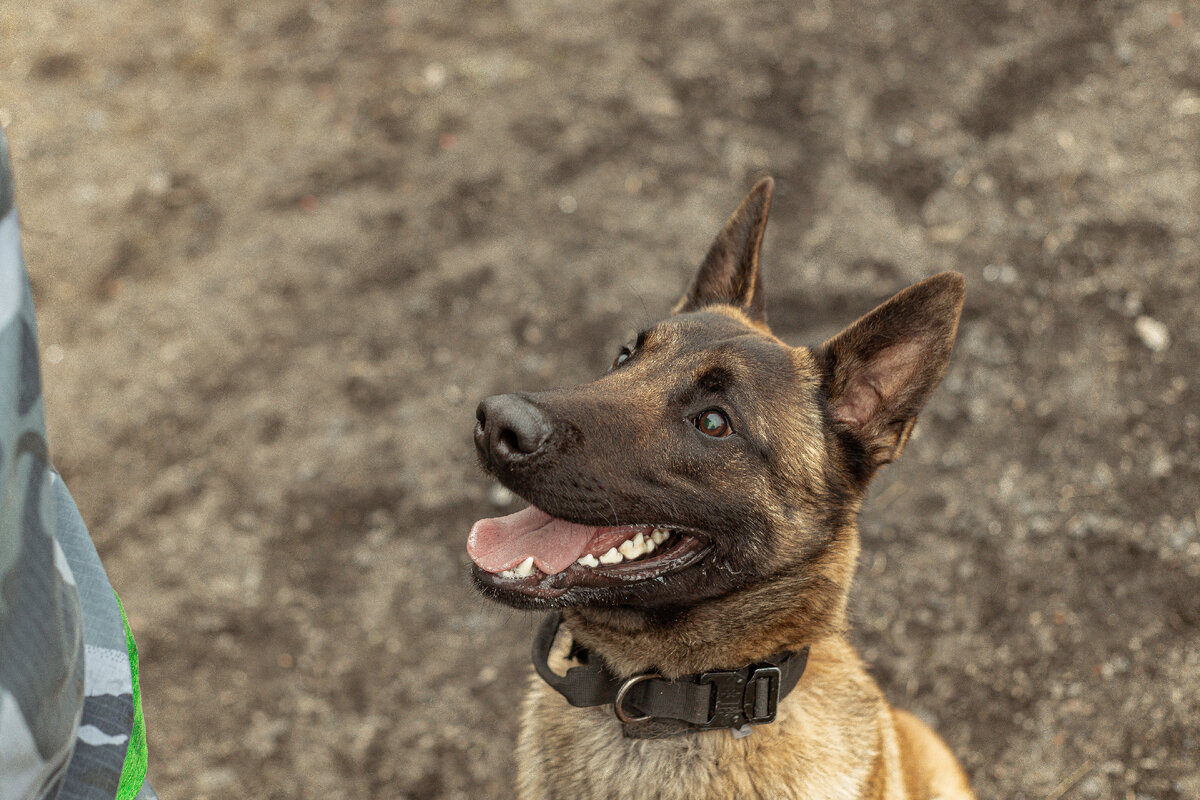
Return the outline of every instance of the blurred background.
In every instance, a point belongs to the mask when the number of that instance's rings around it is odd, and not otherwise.
[[[968,298],[955,358],[903,458],[879,476],[862,519],[864,551],[853,601],[855,639],[889,697],[933,723],[963,760],[982,798],[1200,798],[1200,311],[1200,6],[1176,2],[964,0],[742,2],[509,0],[88,2],[49,0],[0,8],[0,120],[11,143],[26,254],[38,306],[51,453],[78,501],[139,639],[153,781],[163,798],[497,798],[510,797],[516,717],[536,617],[488,604],[470,591],[464,540],[473,520],[518,508],[476,469],[471,438],[475,403],[492,392],[566,385],[601,373],[626,335],[671,307],[724,219],[759,175],[773,174],[778,188],[764,253],[768,312],[777,332],[793,344],[816,343],[907,284],[946,268],[968,275]]]

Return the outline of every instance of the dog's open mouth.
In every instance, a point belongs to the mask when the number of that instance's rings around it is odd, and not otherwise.
[[[481,572],[480,578],[490,585],[546,599],[557,597],[574,587],[599,588],[621,586],[657,578],[695,563],[707,549],[701,539],[692,533],[665,525],[631,525],[600,527],[577,524],[556,518],[531,505],[524,510],[504,517],[479,520],[472,528],[467,543],[468,553]]]

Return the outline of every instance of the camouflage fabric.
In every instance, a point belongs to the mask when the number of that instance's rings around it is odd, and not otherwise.
[[[65,485],[51,465],[45,434],[34,308],[23,263],[6,143],[0,132],[0,797],[4,800],[111,800],[155,797],[145,778],[145,743],[135,682],[136,668],[122,612],[80,515]]]

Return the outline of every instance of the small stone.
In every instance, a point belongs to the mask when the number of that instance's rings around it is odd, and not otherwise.
[[[1152,478],[1160,478],[1165,477],[1171,473],[1173,464],[1170,455],[1165,452],[1158,452],[1153,455],[1149,465],[1149,473]]]
[[[1169,347],[1171,342],[1169,330],[1162,322],[1143,314],[1135,320],[1135,330],[1145,346],[1155,352],[1163,352]]]
[[[488,499],[491,504],[497,507],[504,507],[509,505],[515,500],[515,494],[501,484],[497,483],[488,491]]]
[[[155,197],[163,197],[170,190],[172,182],[171,175],[163,171],[156,171],[147,177],[146,186],[148,192]]]
[[[445,86],[448,76],[448,72],[444,65],[436,62],[432,62],[426,66],[422,72],[422,78],[425,88],[432,93],[437,93]]]

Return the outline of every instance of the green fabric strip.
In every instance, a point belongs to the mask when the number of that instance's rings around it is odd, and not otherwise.
[[[140,694],[138,658],[136,645],[124,609],[118,596],[117,602],[120,609],[125,632],[131,669],[134,718],[127,751],[115,800],[134,800],[143,785],[147,769],[148,755],[142,706]]]

